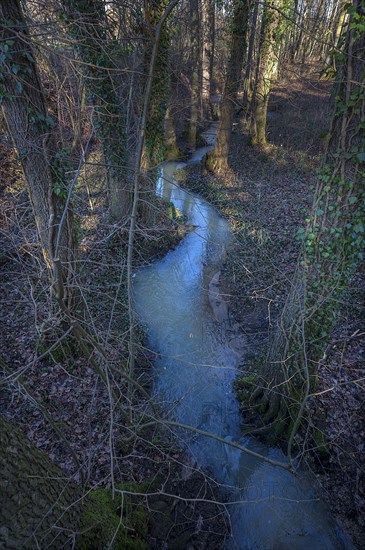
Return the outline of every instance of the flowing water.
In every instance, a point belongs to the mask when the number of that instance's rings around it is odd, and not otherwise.
[[[145,268],[140,269],[133,281],[137,314],[146,331],[149,347],[158,354],[154,366],[154,395],[169,418],[210,432],[230,441],[235,441],[248,448],[276,460],[285,462],[285,457],[280,450],[264,446],[254,438],[242,436],[240,429],[240,416],[232,385],[241,355],[235,347],[224,302],[219,297],[219,269],[231,236],[228,223],[202,198],[177,186],[173,178],[176,168],[183,168],[184,163],[168,162],[161,167],[156,192],[170,201],[185,215],[194,228],[181,242],[162,259]],[[183,443],[188,446],[192,461],[204,468],[227,489],[230,499],[229,509],[233,535],[226,541],[226,548],[248,549],[298,549],[313,550],[353,548],[347,536],[340,531],[326,507],[319,499],[313,479],[304,473],[297,477],[287,471],[212,439],[178,430]],[[197,150],[189,162],[198,162],[212,145],[209,133],[206,138],[210,146]],[[212,283],[208,285],[207,274],[214,275]]]

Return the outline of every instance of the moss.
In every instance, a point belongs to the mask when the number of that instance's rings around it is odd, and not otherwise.
[[[256,375],[254,374],[248,374],[250,375],[238,376],[236,379],[234,384],[236,391],[239,391],[243,389],[251,388],[255,385],[256,381]]]
[[[214,151],[210,151],[206,156],[205,159],[205,168],[210,172],[214,173],[219,170],[219,159],[214,155]]]
[[[68,336],[63,340],[53,349],[47,353],[46,357],[48,356],[56,363],[61,363],[66,362],[71,368],[75,359],[76,359],[82,355],[82,352],[76,340],[72,336]],[[39,355],[46,353],[52,345],[52,342],[48,341],[41,341],[38,346],[38,351]]]
[[[186,183],[188,177],[187,173],[185,169],[178,169],[174,172],[173,176],[175,180],[178,184],[182,183]]]
[[[135,491],[142,492],[146,490],[146,486],[127,483],[117,486],[118,491],[112,500],[112,489],[97,489],[90,492],[85,500],[81,521],[80,533],[75,547],[79,550],[101,550],[105,548],[116,549],[144,550],[148,548],[147,537],[149,517],[146,509],[137,497],[120,493],[119,491]]]
[[[184,215],[181,212],[178,207],[175,206],[172,202],[168,202],[167,205],[167,214],[170,219],[177,222],[182,223],[185,219]]]
[[[181,153],[179,147],[175,144],[173,145],[166,146],[165,151],[165,159],[168,160],[180,160],[181,156]]]
[[[318,428],[314,428],[312,435],[315,445],[315,449],[317,452],[324,453],[329,453],[328,443],[327,442],[327,438],[324,432]]]

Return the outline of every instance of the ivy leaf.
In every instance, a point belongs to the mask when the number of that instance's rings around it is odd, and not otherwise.
[[[56,124],[55,123],[52,117],[51,116],[47,116],[46,119],[46,124],[47,122],[48,126],[52,127]]]
[[[324,210],[323,210],[320,208],[319,207],[316,211],[316,215],[318,216],[322,216],[324,214]]]
[[[32,63],[34,62],[34,60],[32,56],[29,52],[25,51],[23,54],[28,60],[29,61]]]
[[[305,234],[305,229],[303,227],[299,227],[297,231],[296,240],[300,242],[305,240],[306,235]]]
[[[360,164],[365,163],[365,151],[363,151],[359,153],[358,152],[357,159]]]
[[[357,197],[355,196],[350,196],[348,200],[349,204],[352,205],[356,203],[357,201]]]

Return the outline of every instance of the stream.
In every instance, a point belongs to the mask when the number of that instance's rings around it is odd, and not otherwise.
[[[232,235],[227,221],[222,218],[210,204],[196,194],[181,189],[174,180],[174,172],[186,164],[169,161],[162,165],[156,187],[156,193],[174,204],[185,216],[194,229],[188,233],[175,249],[168,252],[165,257],[138,271],[134,279],[134,296],[138,317],[146,333],[149,347],[158,355],[154,365],[153,397],[169,419],[188,424],[244,446],[274,460],[285,462],[287,457],[280,450],[263,445],[253,437],[243,436],[240,429],[241,419],[233,388],[233,381],[237,373],[238,363],[242,364],[242,350],[238,349],[229,322],[226,303],[219,293],[219,270]],[[212,439],[179,429],[176,433],[183,447],[187,447],[193,464],[205,469],[222,485],[229,496],[229,509],[232,533],[224,545],[228,549],[301,549],[305,550],[348,549],[354,548],[347,535],[342,532],[319,497],[315,480],[304,471],[297,477],[287,471]],[[215,125],[204,134],[208,145],[197,150],[188,162],[199,162],[214,143]]]

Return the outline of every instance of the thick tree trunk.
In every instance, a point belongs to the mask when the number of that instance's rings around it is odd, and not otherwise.
[[[71,32],[76,40],[78,55],[83,63],[82,68],[84,72],[87,93],[94,103],[95,109],[94,113],[96,133],[101,142],[107,169],[109,210],[111,220],[117,222],[123,220],[130,212],[132,200],[132,194],[130,188],[130,178],[128,174],[125,129],[125,114],[121,99],[117,94],[118,84],[115,77],[115,72],[109,70],[112,62],[107,50],[109,40],[107,37],[104,4],[103,0],[62,0],[62,4],[71,21]]]
[[[278,38],[280,17],[277,11],[271,8],[277,7],[277,0],[273,0],[267,2],[264,8],[261,37],[256,79],[254,92],[251,125],[251,142],[254,144],[266,144],[266,123],[268,102],[272,84],[277,75],[278,65],[279,39]]]
[[[221,113],[221,119],[218,127],[216,145],[215,149],[207,156],[206,165],[208,169],[214,172],[224,172],[228,167],[228,157],[232,126],[234,110],[234,106],[236,101],[241,77],[243,59],[246,48],[246,39],[249,9],[247,0],[235,0],[233,8],[232,32],[230,52]]]
[[[62,156],[57,149],[54,131],[55,122],[48,114],[43,91],[28,30],[21,9],[19,0],[1,0],[0,5],[0,15],[3,22],[1,36],[4,59],[1,76],[3,91],[2,106],[9,133],[18,152],[27,184],[40,240],[48,266],[52,268],[54,259],[59,259],[62,270],[63,301],[70,306],[73,302],[71,287],[75,271],[76,251],[72,212],[68,205],[61,231],[60,221],[65,208],[68,189],[64,167],[62,165]],[[11,21],[12,25],[8,27],[6,21]]]
[[[0,547],[5,549],[64,548],[71,548],[79,519],[81,490],[68,480],[64,473],[52,463],[46,454],[42,452],[29,442],[23,434],[0,416],[0,468],[1,472],[0,489]]]
[[[162,27],[156,61],[155,69],[152,82],[151,94],[146,125],[146,135],[143,154],[142,167],[146,170],[155,167],[164,160],[165,150],[165,117],[168,105],[169,83],[168,62],[169,58],[170,34],[167,22]],[[145,11],[144,15],[147,41],[144,58],[144,69],[146,76],[148,73],[154,41],[154,29],[159,22],[165,10],[168,3],[166,0],[157,0],[145,2]]]

